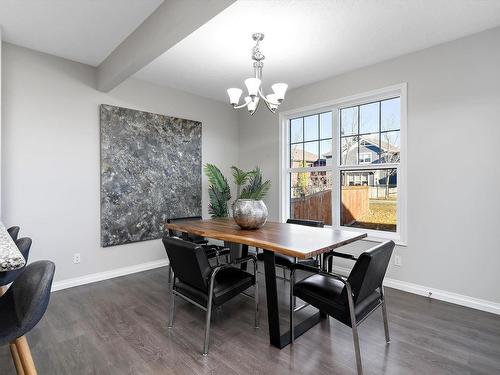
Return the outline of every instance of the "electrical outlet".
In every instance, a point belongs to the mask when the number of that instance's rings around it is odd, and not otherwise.
[[[73,256],[73,263],[75,264],[79,264],[81,260],[80,253],[74,253]]]
[[[402,266],[402,259],[401,255],[395,255],[394,262],[395,265],[398,266]]]

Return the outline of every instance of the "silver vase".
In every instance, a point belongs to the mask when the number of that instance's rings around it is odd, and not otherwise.
[[[257,229],[263,226],[267,220],[268,215],[268,211],[266,206],[262,200],[243,199],[239,199],[234,202],[232,209],[233,209],[233,217],[236,223],[243,229]]]

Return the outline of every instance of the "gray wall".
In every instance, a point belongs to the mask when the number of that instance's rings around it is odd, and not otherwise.
[[[500,248],[498,238],[500,223],[500,169],[499,165],[500,109],[500,28],[492,30],[335,77],[291,91],[281,109],[285,111],[404,82],[408,82],[408,246],[396,248],[404,260],[401,267],[390,266],[388,276],[395,279],[496,302],[500,302]],[[262,108],[253,117],[241,112],[239,119],[240,129],[239,158],[241,167],[261,166],[266,177],[272,179],[273,186],[267,201],[271,217],[278,219],[279,138],[278,117]],[[355,246],[358,251],[373,244],[365,242]]]
[[[31,236],[34,241],[30,256],[31,260],[50,259],[57,263],[56,281],[166,258],[160,240],[113,247],[104,249],[100,247],[100,218],[99,104],[104,103],[202,121],[202,161],[216,163],[229,175],[229,167],[238,159],[238,128],[236,111],[226,104],[135,80],[128,80],[108,94],[96,91],[96,68],[3,43],[3,76],[2,119],[2,220],[7,225],[19,224],[23,234]],[[203,178],[203,210],[207,216],[207,180]],[[81,264],[72,264],[72,253],[81,252]]]

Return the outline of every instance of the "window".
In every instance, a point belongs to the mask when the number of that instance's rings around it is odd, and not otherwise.
[[[303,219],[320,220],[331,225],[331,209],[327,208],[330,204],[326,200],[331,201],[332,181],[331,163],[332,157],[332,112],[325,112],[301,117],[289,119],[289,153],[290,157],[288,178],[289,184],[290,210],[289,217]]]
[[[370,164],[372,161],[372,154],[370,153],[360,153],[359,158],[359,164]],[[362,144],[361,146],[363,146]]]
[[[405,242],[405,209],[404,192],[406,172],[404,166],[405,145],[403,141],[406,129],[406,85],[401,85],[333,102],[329,105],[323,105],[316,110],[296,111],[281,115],[282,123],[281,143],[283,157],[281,183],[281,214],[283,219],[292,218],[319,220],[336,228],[346,227],[367,232],[372,238],[390,238]]]

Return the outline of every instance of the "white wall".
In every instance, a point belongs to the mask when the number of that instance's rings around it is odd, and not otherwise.
[[[2,151],[2,220],[7,225],[19,224],[23,235],[33,237],[30,260],[51,259],[57,264],[56,281],[166,258],[160,240],[106,248],[100,248],[100,185],[99,104],[105,103],[202,121],[202,161],[216,163],[229,175],[229,168],[238,159],[238,128],[236,111],[222,103],[135,80],[128,80],[108,94],[96,91],[96,68],[4,43],[3,44]],[[207,180],[203,178],[203,211],[207,215]],[[72,253],[81,252],[81,264],[72,264]]]
[[[291,91],[281,109],[284,111],[406,82],[408,87],[408,247],[397,247],[403,259],[403,267],[391,266],[387,275],[391,278],[500,303],[500,247],[498,239],[500,224],[500,169],[499,165],[500,113],[500,28],[492,30],[345,74]],[[272,178],[273,186],[267,201],[271,216],[277,220],[279,199],[278,188],[279,169],[278,152],[279,130],[278,117],[261,108],[253,117],[240,112],[240,137],[239,158],[241,167],[262,166],[266,178]],[[351,247],[358,249],[370,247],[373,243],[365,242]]]

